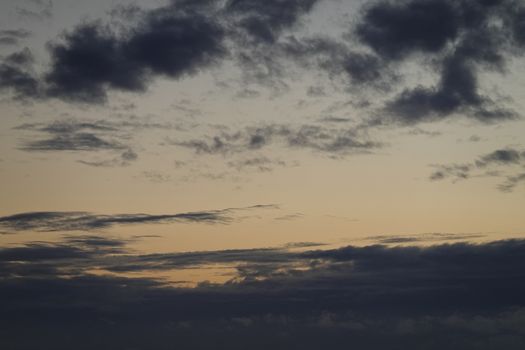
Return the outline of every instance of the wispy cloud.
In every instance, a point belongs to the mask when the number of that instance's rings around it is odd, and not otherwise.
[[[259,126],[249,126],[231,132],[223,131],[212,136],[208,136],[201,139],[194,139],[187,141],[169,140],[168,142],[174,145],[194,150],[197,154],[221,154],[225,155],[250,151],[256,151],[275,144],[290,148],[301,149],[306,149],[323,153],[338,155],[343,155],[353,153],[366,153],[381,148],[383,143],[371,140],[364,130],[356,128],[329,128],[318,125],[302,125],[296,126],[281,124],[271,124]]]
[[[502,192],[510,192],[524,179],[523,174],[519,173],[511,175],[507,175],[500,170],[509,170],[516,172],[516,167],[525,166],[525,150],[519,150],[508,147],[507,148],[499,149],[479,157],[474,161],[469,163],[442,165],[437,165],[437,170],[430,175],[430,180],[437,181],[448,178],[452,178],[456,181],[482,176],[501,177],[505,177],[505,182],[497,186]]]
[[[8,216],[0,217],[0,227],[7,232],[30,231],[89,231],[108,228],[117,225],[129,225],[167,223],[173,223],[177,222],[184,223],[228,224],[236,220],[235,214],[248,210],[256,210],[274,208],[278,208],[274,205],[257,205],[255,206],[240,208],[230,208],[218,210],[190,212],[184,213],[158,215],[142,214],[125,214],[103,215],[94,214],[86,212],[35,212],[21,213]]]

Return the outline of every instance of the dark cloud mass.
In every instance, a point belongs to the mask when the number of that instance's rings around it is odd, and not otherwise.
[[[107,89],[112,88],[130,91],[144,91],[152,76],[159,75],[176,78],[195,73],[202,67],[210,66],[216,59],[225,54],[225,50],[222,44],[223,30],[212,18],[190,11],[186,11],[182,6],[173,6],[140,14],[139,24],[120,36],[108,27],[97,22],[81,25],[65,35],[63,42],[53,44],[50,49],[53,62],[52,67],[46,78],[50,94],[58,97],[87,102],[101,102],[105,100]]]
[[[157,76],[161,76],[176,79],[195,74],[220,62],[228,55],[226,39],[237,42],[243,33],[257,41],[272,43],[282,30],[295,24],[300,16],[310,11],[316,0],[275,0],[262,2],[249,0],[229,1],[222,6],[216,1],[191,2],[187,1],[173,1],[167,6],[152,10],[144,10],[126,11],[125,20],[129,22],[129,28],[122,33],[118,33],[108,25],[97,22],[83,24],[65,34],[63,40],[50,45],[52,66],[46,77],[49,95],[68,100],[86,102],[104,102],[110,89],[141,92],[145,90],[152,79]]]
[[[356,33],[360,41],[371,47],[382,56],[393,59],[401,59],[409,54],[420,51],[434,53],[444,48],[445,44],[456,37],[459,31],[459,19],[453,2],[438,0],[429,0],[427,1],[400,1],[396,2],[388,1],[377,2],[368,8],[365,12],[361,22],[356,29]]]
[[[327,74],[332,79],[354,86],[367,86],[384,92],[398,89],[396,95],[390,97],[374,123],[409,125],[446,118],[453,115],[463,115],[485,123],[493,123],[517,118],[519,114],[497,98],[484,93],[482,73],[491,72],[504,73],[510,58],[523,55],[525,44],[523,33],[525,8],[519,0],[484,1],[472,0],[430,0],[372,1],[353,14],[354,24],[342,38],[329,38],[319,33],[301,35],[294,31],[317,8],[318,0],[274,0],[261,2],[253,0],[209,1],[174,1],[162,7],[147,10],[135,7],[112,11],[118,19],[108,23],[97,21],[83,23],[63,34],[62,38],[49,44],[51,64],[41,80],[25,71],[4,65],[0,77],[0,86],[14,90],[19,95],[30,97],[52,96],[73,102],[100,103],[105,101],[110,90],[144,92],[156,77],[179,79],[196,74],[228,60],[241,70],[245,85],[256,83],[281,91],[288,89],[287,68],[291,65],[316,69]],[[402,86],[402,67],[406,64],[420,65],[437,78],[433,85]],[[14,35],[16,31],[4,31],[6,35]],[[255,91],[244,86],[244,91]]]
[[[399,247],[371,246],[297,252],[283,248],[276,248],[146,255],[128,255],[119,241],[93,236],[70,238],[59,244],[38,244],[0,249],[0,321],[3,344],[14,349],[32,349],[44,344],[53,344],[54,349],[81,349],[127,347],[138,349],[171,349],[173,344],[186,349],[217,348],[256,349],[300,347],[306,349],[347,349],[349,344],[358,349],[387,349],[400,347],[404,349],[521,349],[525,345],[524,266],[525,243],[520,240],[494,242],[476,245],[462,243],[424,247]],[[194,288],[178,288],[156,279],[121,277],[119,272],[206,266],[211,263],[233,264],[238,275],[225,284],[202,283]],[[98,275],[89,273],[93,268],[114,270],[114,274]],[[32,337],[23,337],[28,328],[32,330]]]
[[[360,42],[369,47],[387,62],[397,63],[409,59],[414,55],[432,57],[435,62],[439,80],[436,86],[407,88],[396,98],[386,105],[386,111],[398,122],[404,124],[414,124],[419,122],[440,119],[456,113],[462,113],[483,122],[492,122],[515,118],[516,113],[498,105],[493,99],[480,93],[479,72],[483,70],[496,71],[503,71],[509,56],[523,53],[517,48],[521,45],[519,35],[515,28],[522,10],[520,2],[511,0],[485,1],[463,0],[459,1],[437,0],[413,0],[396,2],[386,1],[375,2],[366,9],[362,18],[355,31]]]

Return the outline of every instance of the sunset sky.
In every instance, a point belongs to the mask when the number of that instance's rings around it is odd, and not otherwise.
[[[519,0],[162,0],[4,0],[0,4],[0,340],[9,349],[201,349],[289,348],[425,349],[523,349],[525,345],[525,118],[525,4]]]

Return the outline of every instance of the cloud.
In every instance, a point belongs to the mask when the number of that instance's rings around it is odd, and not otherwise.
[[[264,43],[274,43],[277,39],[283,30],[291,27],[296,24],[298,20],[301,16],[310,12],[318,0],[271,0],[263,2],[255,0],[233,0],[227,2],[225,10],[229,15],[235,18],[244,35],[250,40],[257,44]]]
[[[24,29],[7,29],[5,30],[0,30],[0,45],[16,45],[20,42],[18,41],[25,39],[31,35],[31,32],[28,31]]]
[[[27,0],[22,2],[24,6],[17,6],[16,11],[17,15],[23,19],[32,20],[41,20],[50,19],[53,15],[53,0]]]
[[[512,192],[515,188],[518,185],[523,182],[525,182],[525,173],[521,173],[513,176],[508,176],[505,181],[502,184],[498,185],[498,189],[503,192]]]
[[[43,123],[27,123],[18,126],[14,129],[29,132],[45,133],[49,137],[28,141],[23,142],[19,149],[31,152],[54,152],[73,151],[82,152],[111,151],[118,154],[111,159],[99,160],[80,160],[77,162],[87,165],[98,167],[126,166],[138,159],[138,154],[126,144],[129,140],[128,132],[134,132],[149,129],[172,129],[173,125],[154,123],[126,121],[118,121],[114,122],[101,120],[91,121],[80,121],[72,119]]]
[[[214,18],[214,14],[211,10],[205,14],[197,11],[190,2],[175,2],[169,6],[148,11],[144,10],[137,13],[139,18],[125,33],[120,35],[108,26],[98,22],[82,24],[64,35],[63,41],[50,44],[50,50],[52,63],[50,71],[46,75],[49,95],[64,99],[89,103],[106,101],[108,89],[140,92],[145,91],[152,77],[161,76],[177,79],[197,73],[200,69],[211,66],[227,53],[223,43],[224,31]]]
[[[319,69],[327,73],[330,78],[337,81],[344,77],[343,81],[347,86],[370,87],[381,90],[389,90],[392,84],[397,81],[397,74],[389,67],[389,63],[374,53],[356,51],[353,46],[343,41],[338,40],[318,35],[299,39],[291,35],[277,47],[274,53],[286,59],[304,66],[311,68]]]
[[[468,0],[456,1],[426,0],[422,1],[410,0],[401,2],[379,1],[367,7],[355,29],[355,35],[360,43],[368,47],[386,62],[394,64],[411,60],[417,55],[432,58],[439,78],[438,83],[433,87],[418,86],[404,89],[399,95],[385,105],[385,112],[391,116],[391,122],[410,125],[425,121],[439,120],[454,114],[461,113],[484,123],[497,122],[517,118],[517,113],[500,105],[491,98],[480,93],[478,74],[482,71],[504,71],[508,57],[516,54],[521,55],[521,40],[515,25],[523,9],[519,2],[511,0],[493,1],[476,1]]]
[[[33,56],[28,49],[25,49],[6,56],[0,64],[0,91],[7,91],[12,92],[17,99],[31,97],[37,97],[39,94],[39,81],[34,75],[32,71]]]
[[[227,162],[227,166],[234,168],[238,171],[251,170],[255,170],[261,172],[269,172],[273,171],[275,167],[285,167],[289,165],[287,162],[280,160],[273,160],[267,157],[263,156],[241,159]]]
[[[477,238],[481,238],[485,236],[485,235],[477,233],[469,234],[443,233],[423,233],[425,234],[409,235],[387,235],[371,236],[366,239],[381,244],[402,244],[406,243],[429,242],[449,241],[460,240],[469,240]]]
[[[129,148],[128,150],[124,151],[121,155],[112,159],[91,161],[79,160],[78,162],[85,165],[96,167],[118,167],[127,166],[138,159],[138,154]]]
[[[249,70],[261,65],[261,45],[270,46],[278,39],[283,31],[291,28],[299,22],[300,18],[311,11],[317,0],[274,0],[261,3],[250,0],[220,2],[216,1],[204,1],[194,2],[182,0],[172,0],[167,5],[153,9],[144,9],[134,6],[119,6],[112,11],[112,21],[106,24],[101,21],[84,22],[65,32],[59,39],[49,43],[50,65],[38,82],[43,88],[39,97],[56,97],[70,102],[93,103],[105,103],[109,91],[114,90],[143,93],[155,78],[162,77],[173,79],[182,79],[219,64],[225,59],[235,58],[235,61],[246,68],[245,73],[250,74]],[[19,8],[20,15],[39,17],[36,12]],[[53,3],[37,2],[48,7],[40,12],[47,14]]]
[[[32,141],[27,142],[19,149],[26,151],[83,151],[106,150],[120,150],[126,147],[116,142],[104,140],[94,134],[81,132],[83,133],[77,133],[62,135],[58,135],[48,139]]]
[[[222,132],[203,140],[197,139],[186,141],[179,141],[169,140],[171,144],[191,149],[200,154],[227,154],[259,150],[274,144],[281,144],[288,148],[307,149],[324,153],[340,155],[359,152],[368,152],[383,147],[381,143],[370,140],[367,135],[356,129],[350,128],[339,129],[313,125],[292,126],[283,124],[272,124],[259,126],[249,126],[233,132]]]
[[[87,349],[111,345],[166,349],[175,342],[186,349],[213,347],[217,343],[235,349],[287,348],[297,346],[306,349],[317,349],[322,345],[335,349],[346,349],[351,342],[355,348],[384,349],[393,343],[407,349],[441,349],[452,343],[463,349],[522,349],[525,319],[524,305],[525,285],[521,276],[525,243],[521,240],[492,242],[477,245],[462,243],[420,247],[397,247],[373,246],[294,252],[281,248],[145,255],[139,256],[114,255],[71,241],[54,244],[4,248],[0,252],[1,277],[0,282],[0,324],[8,331],[3,338],[4,343],[31,348],[38,344],[53,343],[56,349],[76,348]],[[211,262],[236,263],[239,277],[224,284],[203,283],[192,289],[169,286],[154,278],[126,278],[117,274],[96,275],[89,273],[95,266],[125,266],[134,269],[177,268],[205,266]],[[35,330],[30,337],[19,337],[28,327]],[[96,241],[101,238],[85,237]]]
[[[457,17],[456,10],[452,3],[447,1],[429,0],[427,1],[404,1],[397,3],[386,1],[376,2],[365,11],[364,15],[356,29],[356,33],[361,42],[367,45],[382,56],[392,59],[400,59],[411,53],[421,51],[435,53],[443,49],[446,43],[458,35],[460,23]]]
[[[117,225],[149,224],[181,222],[184,223],[196,223],[225,224],[235,221],[233,214],[247,210],[254,210],[272,208],[276,207],[272,205],[259,205],[243,208],[230,208],[218,210],[159,215],[141,214],[129,214],[99,215],[86,212],[35,212],[21,213],[8,216],[0,217],[0,227],[8,232],[29,231],[49,232],[54,231],[89,231],[108,228]]]
[[[229,55],[226,43],[226,39],[237,40],[242,36],[247,36],[259,42],[272,42],[282,30],[293,25],[301,15],[309,11],[317,0],[299,1],[295,0],[258,2],[249,0],[226,2],[223,7],[214,1],[191,2],[187,1],[172,1],[169,5],[151,10],[134,9],[133,16],[126,15],[127,11],[121,11],[121,17],[129,28],[122,34],[115,31],[111,26],[97,22],[85,23],[66,33],[61,41],[50,45],[52,65],[45,78],[49,95],[71,101],[90,103],[106,102],[108,90],[143,92],[155,77],[165,77],[173,79],[179,79],[196,74],[202,70],[216,65]],[[130,17],[139,18],[133,21]]]
[[[501,169],[511,169],[520,165],[525,166],[525,150],[521,151],[513,148],[505,148],[499,149],[479,157],[474,161],[470,163],[443,165],[437,165],[437,170],[430,175],[430,180],[442,180],[447,178],[451,178],[455,180],[466,179],[473,177],[484,176],[491,176],[502,177]],[[504,192],[511,192],[523,179],[522,173],[515,175],[507,175],[504,183],[498,185],[498,189]]]

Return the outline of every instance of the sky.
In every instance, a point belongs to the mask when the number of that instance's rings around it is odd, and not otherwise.
[[[257,348],[458,349],[522,349],[525,345],[525,239],[525,124],[522,112],[525,105],[525,3],[519,0],[175,0],[153,1],[5,0],[0,3],[0,340],[9,349],[118,349],[234,349]]]

